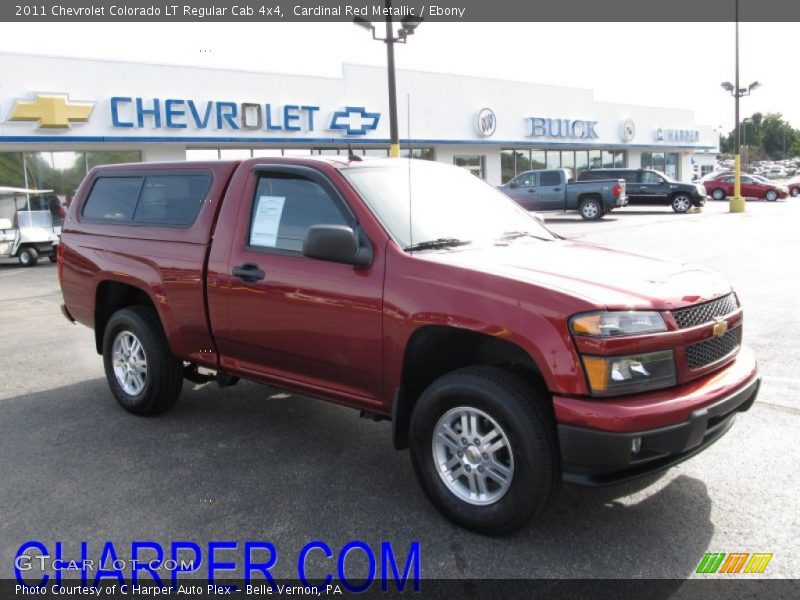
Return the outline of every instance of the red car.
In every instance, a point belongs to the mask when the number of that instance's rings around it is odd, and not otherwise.
[[[781,185],[760,181],[748,175],[741,175],[741,192],[744,197],[749,198],[762,198],[768,201],[774,201],[787,198],[789,194],[789,189]],[[714,200],[723,200],[727,197],[733,196],[734,192],[734,175],[726,175],[717,179],[706,181],[705,186]]]
[[[350,407],[375,420],[390,419],[396,449],[409,448],[415,473],[432,503],[456,523],[484,533],[507,533],[543,511],[563,480],[586,485],[606,485],[664,469],[702,451],[730,429],[736,416],[754,404],[760,381],[755,355],[742,343],[743,311],[726,278],[711,272],[559,238],[501,192],[461,168],[425,161],[256,158],[241,162],[167,163],[95,167],[88,173],[68,211],[59,248],[59,274],[66,317],[95,329],[94,349],[102,354],[111,393],[127,412],[154,416],[176,403],[185,379],[228,386],[243,378],[283,387]],[[300,433],[313,442],[319,417],[311,415]],[[341,434],[341,444],[369,443],[348,431]],[[298,461],[289,448],[281,448],[273,460]],[[385,459],[366,446],[363,464]],[[734,456],[718,466],[736,474]],[[353,499],[376,483],[367,477]],[[321,461],[333,450],[319,446]]]
[[[786,182],[787,187],[791,196],[794,197],[800,196],[800,177],[796,177]]]

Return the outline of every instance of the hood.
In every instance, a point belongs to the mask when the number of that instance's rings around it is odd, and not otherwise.
[[[553,290],[584,300],[598,307],[669,310],[713,299],[732,291],[727,279],[713,271],[689,264],[678,264],[580,242],[561,240],[548,242],[517,240],[506,245],[468,246],[450,250],[417,254],[417,258],[443,263]]]

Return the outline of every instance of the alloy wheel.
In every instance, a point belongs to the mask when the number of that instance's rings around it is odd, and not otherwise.
[[[508,492],[513,478],[514,468],[513,452],[507,435],[497,422],[485,412],[473,407],[459,406],[448,411],[440,418],[434,429],[432,444],[433,459],[440,477],[449,490],[461,500],[474,505],[488,505],[497,502]]]

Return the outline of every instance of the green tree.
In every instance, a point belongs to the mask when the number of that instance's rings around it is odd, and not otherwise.
[[[780,113],[770,113],[764,114],[757,112],[742,121],[741,127],[742,145],[747,147],[748,160],[760,160],[768,158],[773,160],[800,156],[800,132],[785,121]],[[734,130],[727,135],[721,138],[721,153],[731,154],[735,151],[734,138]]]

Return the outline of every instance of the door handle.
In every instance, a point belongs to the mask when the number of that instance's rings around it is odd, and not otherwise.
[[[246,263],[244,264],[233,268],[232,275],[238,278],[244,282],[251,283],[265,279],[265,272],[256,265],[252,263]]]
[[[538,193],[537,192],[537,190],[532,188],[527,191],[532,194]]]
[[[553,191],[561,191],[562,188],[560,187],[555,187],[554,186]]]

